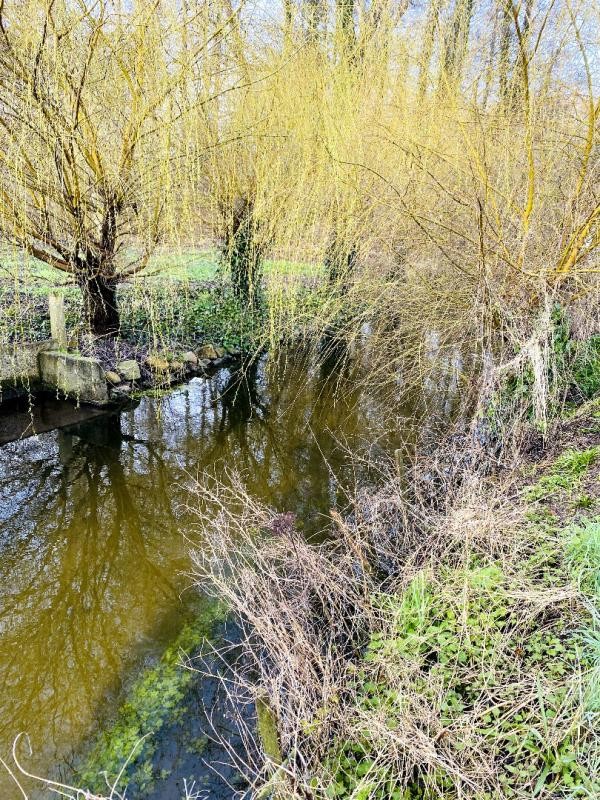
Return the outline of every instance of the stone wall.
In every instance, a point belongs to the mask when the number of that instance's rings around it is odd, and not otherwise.
[[[22,343],[0,347],[0,399],[5,400],[11,399],[11,394],[33,387],[46,387],[54,391],[58,390],[78,402],[104,405],[110,400],[104,371],[99,361],[57,350],[55,341],[48,340],[43,342]]]

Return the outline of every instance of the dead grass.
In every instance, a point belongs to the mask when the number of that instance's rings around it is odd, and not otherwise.
[[[249,757],[238,760],[250,787],[244,797],[311,798],[498,798],[564,797],[575,787],[585,797],[598,785],[592,766],[599,753],[584,699],[590,666],[582,652],[580,630],[589,618],[589,604],[566,567],[564,530],[535,515],[523,499],[520,474],[512,469],[492,476],[481,462],[466,469],[456,441],[418,464],[416,483],[392,478],[379,493],[357,496],[352,513],[345,519],[331,512],[331,539],[317,547],[307,544],[295,530],[293,515],[276,513],[252,501],[239,481],[228,496],[221,487],[208,484],[195,486],[214,511],[198,520],[205,535],[194,555],[198,582],[226,600],[243,628],[243,657],[231,677],[231,694],[269,704],[280,758],[266,757],[264,739],[248,737]]]

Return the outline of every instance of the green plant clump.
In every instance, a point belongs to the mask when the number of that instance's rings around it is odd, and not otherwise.
[[[247,349],[260,332],[264,323],[263,316],[257,312],[251,313],[243,308],[234,296],[230,288],[216,284],[192,285],[177,285],[159,284],[138,294],[129,290],[126,304],[122,302],[122,312],[121,333],[127,339],[136,343],[157,342],[167,345],[171,342],[209,341],[231,349],[238,348]]]
[[[549,340],[549,356],[546,368],[546,378],[548,389],[547,413],[549,417],[558,417],[564,410],[564,406],[573,400],[592,399],[600,393],[600,335],[595,335],[584,341],[578,341],[572,338],[568,315],[558,303],[551,313],[551,328]],[[491,400],[486,411],[486,418],[493,434],[497,436],[502,434],[504,425],[522,414],[531,421],[534,415],[534,395],[535,375],[530,361],[526,359],[522,371],[507,378]]]
[[[600,335],[594,335],[580,346],[575,357],[572,373],[573,375],[573,382],[577,387],[585,398],[592,399],[600,394]]]
[[[181,704],[195,673],[181,665],[182,654],[194,652],[210,634],[215,624],[225,616],[221,606],[211,608],[195,621],[185,625],[176,639],[166,650],[157,664],[145,670],[134,683],[127,695],[127,699],[118,710],[114,723],[99,735],[82,763],[77,770],[78,781],[90,791],[105,794],[125,766],[117,789],[121,791],[128,783],[134,783],[141,792],[149,789],[154,782],[153,757],[155,752],[157,734],[164,725],[176,722],[185,709]]]
[[[389,629],[373,634],[357,674],[358,685],[354,715],[358,721],[354,735],[338,745],[327,764],[331,777],[326,796],[356,800],[428,800],[464,797],[463,775],[473,768],[472,755],[486,766],[486,775],[473,771],[480,788],[470,791],[469,796],[489,800],[500,797],[593,797],[600,789],[600,785],[580,758],[584,737],[578,718],[576,690],[582,656],[582,635],[559,608],[535,613],[533,603],[524,614],[523,600],[514,600],[519,588],[510,580],[499,563],[465,569],[447,568],[436,579],[421,571],[401,595],[383,598],[388,618],[394,620]],[[405,757],[389,758],[394,749],[387,744],[397,733],[400,740],[415,744],[414,764],[407,766]],[[582,563],[589,564],[589,541],[574,533],[569,558],[574,565],[579,562],[573,553],[585,551]]]
[[[582,477],[597,460],[600,454],[600,447],[593,447],[582,451],[572,449],[566,451],[556,460],[548,474],[541,477],[537,483],[526,488],[524,498],[528,501],[535,501],[544,500],[562,490],[570,493],[578,486]],[[580,497],[580,505],[583,507],[591,505],[584,498],[582,502]]]

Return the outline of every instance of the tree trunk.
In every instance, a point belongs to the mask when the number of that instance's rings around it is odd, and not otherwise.
[[[511,66],[510,61],[510,57],[512,30],[512,17],[510,0],[503,0],[502,10],[502,19],[500,39],[498,72],[499,76],[499,91],[502,102],[506,103],[509,99],[511,89],[510,72]]]
[[[348,243],[341,241],[339,237],[334,233],[333,238],[329,246],[325,256],[325,266],[327,271],[329,284],[332,289],[342,295],[348,294],[350,280],[355,269],[358,256],[357,249],[353,242]]]
[[[337,24],[345,49],[352,48],[356,44],[355,39],[354,16],[354,0],[336,0],[336,8]]]
[[[288,47],[292,41],[294,24],[294,10],[292,0],[284,0],[284,46]]]
[[[305,13],[307,38],[310,43],[314,45],[319,44],[324,32],[322,29],[323,23],[325,20],[325,13],[326,9],[323,0],[304,0],[305,4]]]
[[[235,295],[242,304],[252,309],[257,309],[260,303],[260,298],[262,270],[262,249],[256,238],[257,228],[254,217],[252,203],[245,198],[238,197],[234,203],[232,218],[225,239],[223,251],[223,257],[229,268]]]
[[[435,44],[436,36],[438,32],[440,23],[440,15],[445,5],[444,0],[431,0],[428,11],[423,40],[420,61],[418,89],[418,94],[419,102],[421,102],[425,96],[430,80],[431,62]]]
[[[98,337],[109,337],[118,334],[120,326],[120,320],[116,295],[118,282],[115,276],[106,276],[95,270],[88,269],[79,273],[78,282],[82,292],[84,317],[92,334]]]

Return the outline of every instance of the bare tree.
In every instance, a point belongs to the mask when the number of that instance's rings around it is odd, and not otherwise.
[[[439,32],[440,24],[440,16],[446,4],[446,0],[431,0],[428,6],[421,50],[421,54],[419,71],[418,94],[421,101],[427,90],[428,82],[430,78],[431,64],[436,38]]]
[[[354,21],[355,5],[354,0],[336,0],[336,25],[343,44],[346,49],[352,49],[356,43],[356,37]]]

